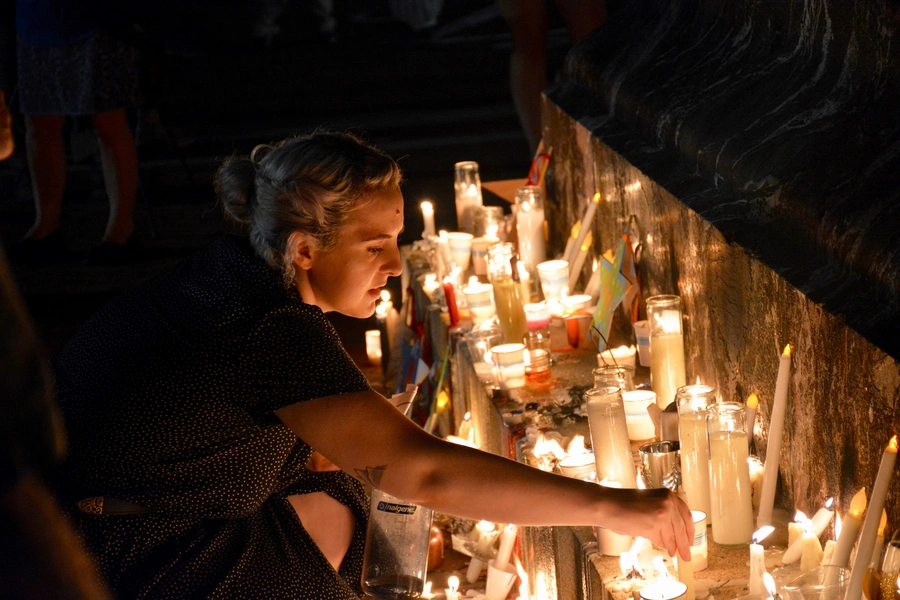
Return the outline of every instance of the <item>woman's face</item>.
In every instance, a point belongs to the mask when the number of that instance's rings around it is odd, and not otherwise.
[[[403,197],[398,187],[373,194],[368,200],[363,199],[361,207],[353,210],[348,220],[338,233],[337,242],[331,250],[310,249],[307,262],[298,263],[298,287],[304,302],[317,305],[325,312],[336,312],[363,319],[372,315],[381,292],[389,277],[401,275],[402,265],[398,244],[398,237],[403,228]]]

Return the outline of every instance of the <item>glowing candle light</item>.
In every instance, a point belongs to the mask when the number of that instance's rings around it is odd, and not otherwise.
[[[792,348],[791,344],[787,344],[780,358],[779,366],[769,425],[769,431],[759,513],[757,519],[757,527],[771,524],[774,505],[774,499],[781,454],[784,419],[789,389]]]
[[[423,201],[420,206],[422,211],[424,224],[423,238],[426,239],[436,234],[434,215],[434,205],[429,201]]]
[[[448,582],[448,587],[445,593],[446,600],[460,600],[461,595],[458,591],[459,587],[459,578],[455,575],[449,577]]]
[[[759,399],[755,393],[751,393],[748,398],[746,403],[747,411],[748,439],[751,449],[753,445],[754,431]]]
[[[680,297],[673,295],[658,295],[647,298],[647,313],[650,330],[651,387],[657,394],[657,404],[662,411],[675,400],[676,391],[686,383],[681,301]],[[747,532],[747,540],[752,532]]]
[[[841,529],[837,545],[829,562],[830,565],[846,568],[849,562],[849,558],[861,526],[867,503],[865,488],[861,488],[853,497],[847,514],[841,522]]]
[[[509,563],[517,533],[517,526],[513,524],[508,524],[501,533],[499,546],[496,558],[495,557],[494,568],[499,571],[505,571]]]
[[[568,262],[574,258],[573,253],[573,249],[577,248],[576,241],[579,237],[581,225],[581,221],[578,221],[572,226],[569,238],[567,240],[566,246],[563,255],[563,260]]]
[[[871,498],[858,543],[857,554],[852,570],[847,596],[847,600],[860,600],[862,583],[866,571],[870,563],[881,515],[884,508],[885,501],[896,461],[898,448],[898,437],[894,435],[885,449],[873,489]]]
[[[834,502],[833,498],[828,498],[824,506],[817,511],[811,520],[807,519],[803,513],[798,511],[798,516],[797,520],[805,533],[807,529],[807,521],[809,524],[809,531],[817,538],[822,534],[833,518],[834,514]],[[783,556],[782,560],[784,564],[792,564],[798,561],[801,557],[803,550],[803,536],[801,535],[799,539],[793,541]]]

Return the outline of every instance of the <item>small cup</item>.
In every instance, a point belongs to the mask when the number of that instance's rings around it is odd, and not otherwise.
[[[550,311],[546,302],[540,302],[536,303],[529,303],[524,305],[527,327],[529,331],[545,331],[549,332],[550,320]]]
[[[650,328],[647,320],[634,322],[633,327],[635,332],[638,348],[640,365],[647,367],[651,365],[650,352]]]
[[[649,390],[633,390],[631,391],[623,391],[623,400],[625,409],[626,423],[630,441],[642,441],[655,438],[655,430],[653,422],[647,410],[648,406],[656,403],[656,393]]]
[[[583,310],[589,310],[592,296],[584,294],[580,294],[578,295],[573,295],[563,298],[561,302],[565,309],[571,312]]]
[[[495,560],[491,559],[488,563],[488,571],[485,594],[488,600],[505,600],[509,594],[517,577],[517,573],[514,564],[507,564],[505,571],[498,570],[495,566]]]
[[[492,296],[492,285],[483,283],[474,283],[464,288],[463,293],[474,324],[477,326],[495,315],[495,309]]]
[[[635,367],[637,349],[633,346],[618,346],[620,347],[605,350],[597,354],[598,366],[602,367],[608,365],[628,366]]]
[[[592,481],[596,481],[596,467],[594,457],[592,453],[579,454],[569,455],[558,463],[558,468],[561,474],[567,477],[583,480]]]
[[[681,481],[679,451],[679,443],[675,441],[661,441],[648,443],[638,447],[641,459],[641,470],[644,481],[648,488],[666,488],[677,493],[681,487]]]
[[[470,262],[472,252],[473,236],[471,233],[459,232],[449,232],[448,239],[451,257],[453,262],[465,273],[468,269]]]
[[[694,572],[698,572],[704,570],[708,567],[708,561],[707,516],[705,512],[693,510],[691,511],[695,534],[690,550],[691,554],[691,562]]]
[[[493,361],[491,349],[502,341],[502,333],[499,328],[491,328],[487,329],[475,329],[466,335],[464,339],[469,351],[475,372],[482,384],[495,384]]]
[[[550,300],[558,300],[561,296],[562,288],[567,285],[568,277],[568,262],[564,260],[550,260],[538,264],[536,268],[539,276],[544,297]]]
[[[513,344],[503,344],[493,347],[491,352],[498,384],[501,389],[510,390],[525,387],[525,365],[524,356],[525,348],[524,344],[515,343]]]

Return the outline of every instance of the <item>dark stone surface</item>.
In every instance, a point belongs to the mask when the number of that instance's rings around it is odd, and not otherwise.
[[[789,341],[795,348],[782,459],[780,504],[813,513],[831,495],[844,514],[853,494],[864,485],[870,493],[885,444],[900,428],[900,248],[896,241],[900,226],[900,127],[897,34],[900,9],[897,4],[838,0],[779,1],[634,0],[613,24],[570,54],[567,78],[549,92],[544,108],[544,139],[554,149],[548,184],[551,246],[560,252],[569,229],[596,190],[604,195],[593,227],[596,253],[614,247],[620,232],[633,216],[644,249],[640,267],[644,294],[678,293],[685,303],[687,379],[714,384],[723,400],[743,400],[753,391],[761,398],[755,441],[764,458],[779,354]],[[900,527],[900,476],[894,476],[887,502],[890,530]]]
[[[900,55],[895,38],[900,28],[900,4],[874,0],[740,1],[723,3],[715,0],[641,0],[630,3],[610,25],[576,48],[569,56],[566,78],[548,96],[613,149],[721,231],[727,241],[740,243],[809,297],[897,359],[900,355],[900,162]]]

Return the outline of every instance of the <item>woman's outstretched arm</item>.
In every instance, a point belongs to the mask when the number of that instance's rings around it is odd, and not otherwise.
[[[491,454],[445,442],[426,433],[396,410],[388,400],[373,391],[322,398],[295,404],[279,410],[275,413],[296,435],[348,473],[385,492],[442,512],[469,518],[529,525],[599,525],[623,534],[644,536],[673,555],[677,552],[686,560],[690,559],[690,543],[693,538],[693,524],[688,506],[667,490],[617,490],[545,472]]]

